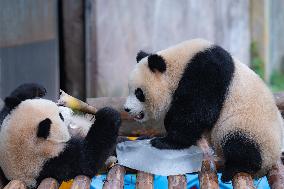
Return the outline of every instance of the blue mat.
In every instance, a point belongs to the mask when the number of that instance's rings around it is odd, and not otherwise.
[[[154,178],[154,189],[166,189],[168,188],[168,184],[167,177],[163,176],[159,176],[155,175]],[[198,176],[197,174],[187,174],[186,176],[188,181],[187,186],[188,189],[199,189],[199,185]],[[129,174],[125,175],[124,180],[125,184],[124,185],[124,189],[135,189],[136,178],[136,174]],[[106,180],[106,175],[100,175],[93,178],[91,184],[91,189],[102,189],[104,181]],[[268,189],[270,188],[267,181],[266,177],[264,177],[260,179],[255,181],[255,186],[259,189]],[[233,188],[231,183],[225,184],[220,181],[221,174],[218,174],[219,184],[221,189],[229,189]]]

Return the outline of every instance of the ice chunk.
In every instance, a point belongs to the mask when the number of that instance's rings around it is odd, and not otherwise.
[[[127,141],[118,144],[116,149],[118,162],[121,165],[134,169],[150,173],[164,176],[175,175],[189,173],[200,171],[202,162],[203,156],[202,150],[196,146],[192,146],[189,148],[181,150],[160,150],[156,148],[151,146],[150,140],[145,140]]]

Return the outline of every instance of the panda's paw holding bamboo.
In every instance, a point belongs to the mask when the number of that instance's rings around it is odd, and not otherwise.
[[[97,111],[95,115],[95,119],[96,119],[92,127],[94,136],[93,136],[95,140],[108,141],[116,141],[118,134],[119,129],[121,124],[121,118],[119,112],[110,107],[106,107]]]

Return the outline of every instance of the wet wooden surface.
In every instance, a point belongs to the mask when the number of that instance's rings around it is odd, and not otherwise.
[[[255,189],[255,188],[253,184],[253,180],[251,176],[249,174],[245,173],[238,173],[234,176],[233,181],[233,185],[234,189]]]
[[[168,176],[168,188],[171,189],[186,189],[187,183],[187,181],[185,175],[177,175],[173,176]]]
[[[51,178],[47,178],[43,180],[42,181],[38,187],[38,189],[58,189],[59,185],[57,181],[55,179]]]
[[[136,185],[136,189],[153,189],[153,176],[152,174],[141,171],[139,171],[137,172]]]
[[[124,179],[125,171],[124,167],[120,166],[121,165],[116,165],[112,167],[108,173],[107,178],[107,179],[104,184],[103,189],[123,189],[124,185]]]
[[[279,161],[276,165],[275,164],[269,172],[267,176],[268,181],[271,189],[284,189],[284,167],[282,163],[282,162]]]
[[[89,189],[90,187],[91,179],[89,177],[82,175],[78,175],[80,176],[75,177],[74,181],[71,187],[71,189]]]
[[[26,185],[21,181],[17,180],[13,180],[9,182],[4,188],[5,189],[26,189]]]

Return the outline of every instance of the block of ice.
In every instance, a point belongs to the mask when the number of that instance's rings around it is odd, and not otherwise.
[[[164,176],[175,175],[189,173],[200,171],[203,155],[202,150],[196,146],[192,146],[189,148],[181,150],[160,150],[151,146],[149,138],[146,140],[126,141],[118,144],[116,149],[118,162],[121,165],[134,169],[150,173]]]

